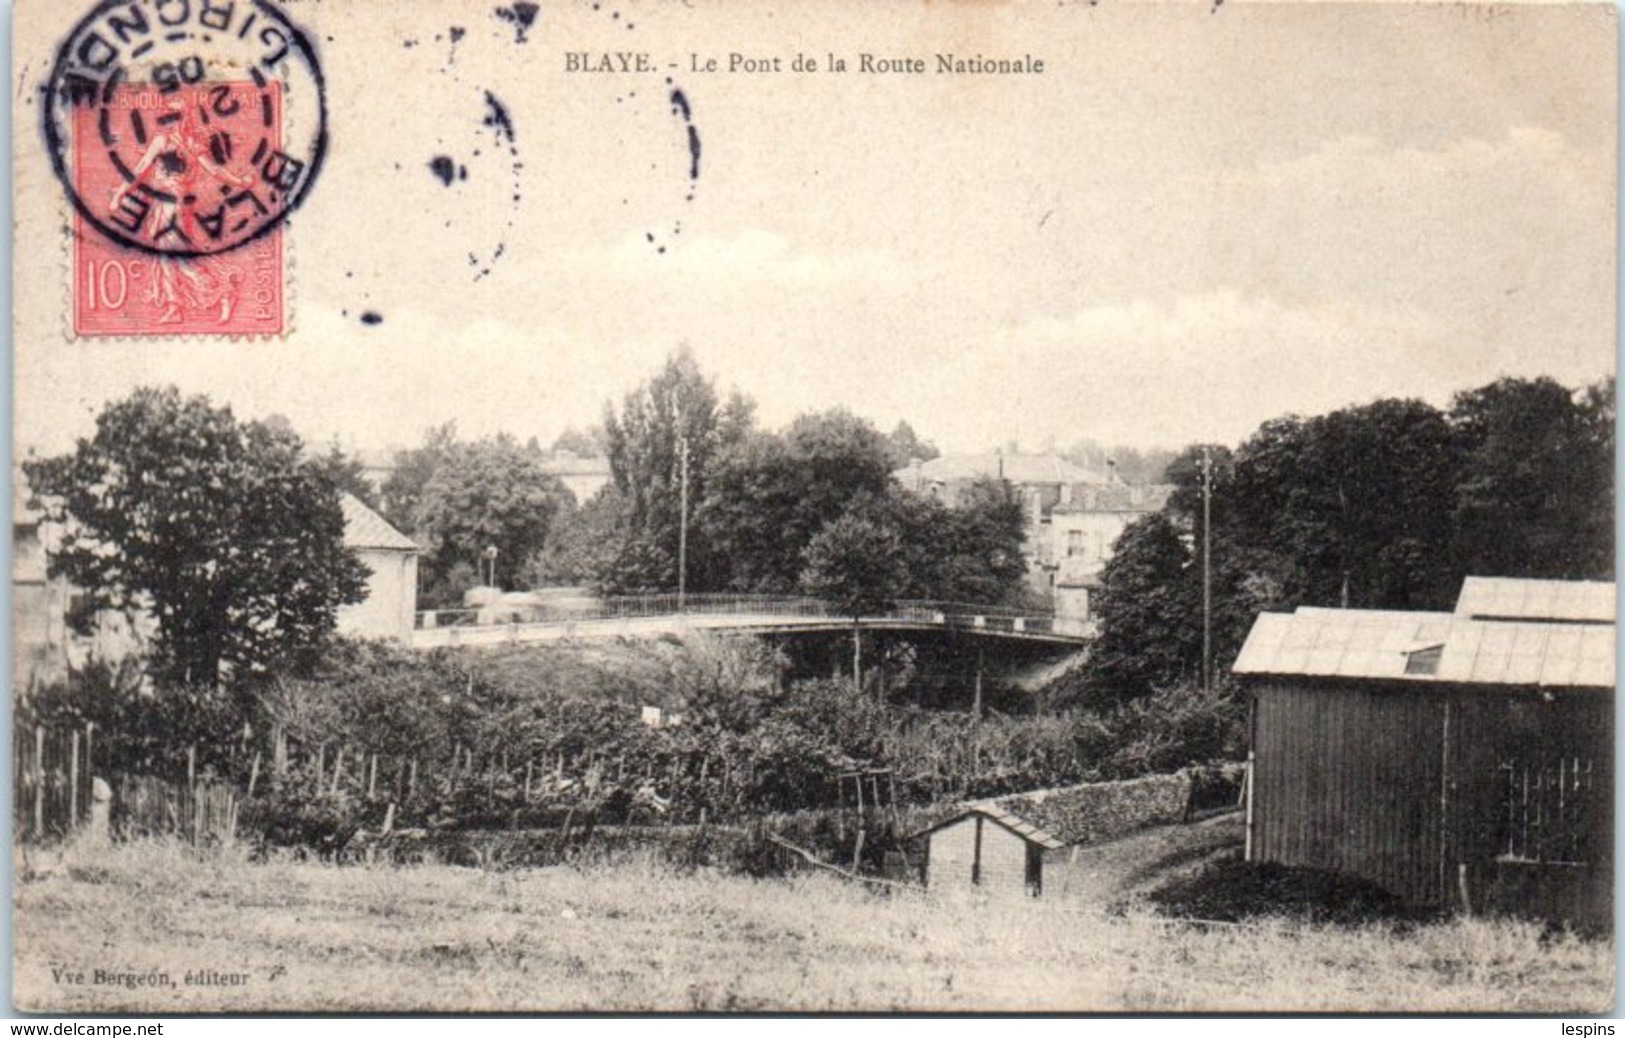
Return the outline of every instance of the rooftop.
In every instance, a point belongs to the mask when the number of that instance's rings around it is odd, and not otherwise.
[[[916,480],[923,482],[948,482],[1001,477],[1015,484],[1105,483],[1106,479],[1100,474],[1078,466],[1054,454],[988,454],[947,455],[894,471],[893,478],[907,486],[912,486]]]
[[[1465,579],[1455,610],[1457,616],[1486,620],[1517,620],[1534,619],[1573,623],[1614,623],[1616,618],[1615,586],[1613,582],[1589,581],[1572,581],[1470,576]]]
[[[1480,620],[1455,614],[1301,608],[1292,614],[1265,613],[1258,617],[1232,669],[1237,675],[1315,676],[1374,679],[1398,682],[1612,688],[1615,681],[1615,632],[1613,623],[1588,625]]]
[[[1058,514],[1082,514],[1124,512],[1140,513],[1160,511],[1176,489],[1173,484],[1125,484],[1117,483],[1079,486],[1073,489],[1071,501],[1058,504],[1053,511]]]
[[[341,506],[345,522],[344,542],[347,547],[358,549],[375,549],[417,552],[421,550],[416,543],[397,530],[380,515],[352,494],[344,493],[341,498]]]

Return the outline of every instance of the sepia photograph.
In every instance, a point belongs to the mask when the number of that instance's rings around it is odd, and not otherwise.
[[[1606,1016],[1615,1012],[1614,785],[1618,10],[1610,3],[1161,0],[865,4],[852,0],[413,0],[16,0],[12,18],[11,1006],[22,1014],[1478,1014]]]

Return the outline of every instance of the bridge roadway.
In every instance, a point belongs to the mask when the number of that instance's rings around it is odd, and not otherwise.
[[[688,595],[679,611],[674,595],[607,599],[587,607],[562,610],[496,604],[475,610],[443,610],[418,613],[411,643],[413,649],[488,646],[616,637],[651,638],[700,630],[782,633],[846,632],[853,629],[853,619],[838,615],[832,605],[817,599],[746,596]],[[973,638],[990,638],[1064,647],[1083,646],[1089,633],[1083,622],[1059,620],[1048,614],[961,603],[903,602],[884,612],[858,619],[860,629],[883,631],[952,632]]]

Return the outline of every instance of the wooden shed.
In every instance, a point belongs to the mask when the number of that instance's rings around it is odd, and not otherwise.
[[[1035,897],[1042,891],[1043,852],[1062,848],[1066,844],[1054,835],[993,804],[977,804],[918,835],[924,838],[923,874],[928,887],[979,886],[995,892],[1022,893]]]
[[[1303,608],[1259,617],[1233,668],[1253,692],[1251,770],[1247,814],[1248,859],[1335,869],[1365,877],[1414,902],[1467,911],[1502,910],[1578,922],[1604,922],[1612,918],[1614,625],[1613,594],[1506,585],[1551,585],[1550,581],[1478,581],[1455,614]],[[1548,606],[1508,607],[1512,601],[1564,603],[1553,619],[1532,616]],[[1486,619],[1469,601],[1495,601],[1498,619]]]

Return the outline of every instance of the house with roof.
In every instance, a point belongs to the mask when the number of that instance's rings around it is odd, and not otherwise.
[[[1115,838],[1149,825],[1177,821],[1186,816],[1193,780],[1184,772],[1121,781],[1093,783],[1033,791],[964,803],[957,812],[910,838],[925,884],[938,889],[977,887],[993,893],[1039,895],[1043,888],[1044,867],[1069,848]]]
[[[42,522],[39,510],[29,507],[29,492],[20,467],[13,471],[12,582],[12,688],[17,692],[60,679],[92,658],[114,661],[139,653],[155,632],[155,621],[148,615],[127,616],[115,610],[87,611],[84,594],[64,579],[48,577],[48,563],[53,534]],[[351,635],[409,640],[414,625],[419,547],[355,497],[345,494],[341,501],[345,524],[345,544],[354,550],[368,571],[364,600],[341,609],[335,619],[338,631]]]
[[[355,636],[410,641],[414,623],[418,578],[419,545],[397,530],[375,511],[350,493],[343,493],[341,503],[345,525],[344,541],[368,570],[365,593],[361,601],[339,608],[335,626],[340,633]]]
[[[1174,488],[1170,485],[1130,485],[1118,481],[1114,473],[1106,474],[1081,467],[1055,454],[994,453],[947,455],[894,471],[892,477],[901,486],[956,508],[978,480],[1001,479],[1009,485],[1024,508],[1024,548],[1029,590],[1037,597],[1054,599],[1058,618],[1088,623],[1089,592],[1123,527],[1141,515],[1160,509]]]
[[[1505,910],[1574,921],[1598,921],[1612,917],[1613,833],[1614,586],[1610,584],[1469,577],[1452,613],[1310,608],[1258,617],[1232,668],[1253,696],[1246,849],[1249,860],[1318,867],[1362,876],[1413,902],[1464,911]]]
[[[1175,489],[1172,484],[1112,484],[1075,487],[1068,501],[1055,505],[1050,514],[1040,561],[1047,574],[1057,619],[1092,627],[1095,622],[1092,597],[1100,586],[1102,573],[1117,540],[1129,524],[1143,516],[1161,510]]]

